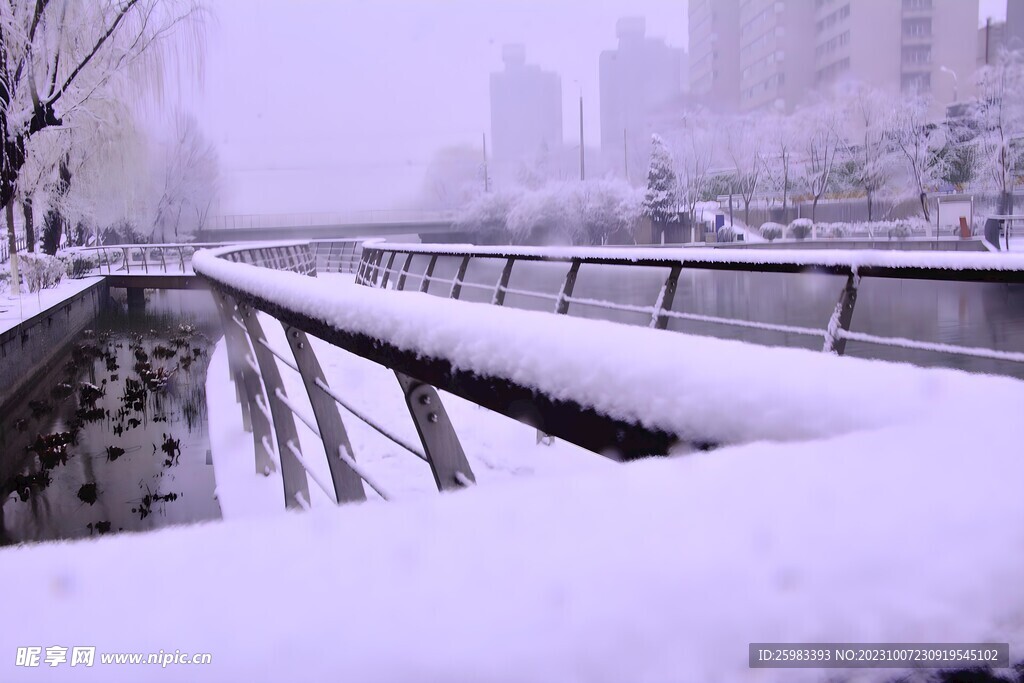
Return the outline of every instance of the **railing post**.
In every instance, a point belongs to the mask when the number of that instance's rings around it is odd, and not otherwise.
[[[457,299],[460,297],[464,279],[467,271],[471,256],[467,255],[463,257],[456,276],[454,280],[450,294],[450,298]]]
[[[302,331],[282,323],[289,344],[301,376],[319,429],[331,475],[336,496],[339,503],[365,501],[366,497],[361,478],[339,456],[340,448],[354,460],[354,452],[336,404],[316,383],[321,381],[326,387],[327,381],[306,334]]]
[[[267,405],[259,377],[247,361],[250,351],[245,331],[235,325],[234,316],[236,308],[234,300],[214,287],[212,291],[221,315],[229,361],[236,383],[240,383],[243,391],[242,401],[243,423],[248,415],[250,428],[253,434],[256,473],[264,475],[268,475],[276,469],[268,447],[271,431],[271,426],[269,418],[260,407],[257,396],[264,396],[263,405]]]
[[[290,410],[277,395],[278,390],[284,393],[283,383],[273,354],[258,341],[266,339],[256,311],[242,302],[238,302],[238,311],[247,329],[266,392],[273,421],[277,444],[277,452],[281,468],[286,508],[304,508],[310,501],[306,471],[287,445],[291,443],[299,450],[300,444],[293,416]]]
[[[475,483],[475,478],[452,424],[434,387],[396,371],[394,371],[405,396],[407,405],[422,443],[438,489],[442,491],[462,489],[469,483]]]
[[[567,273],[557,300],[555,310],[555,314],[566,314],[567,312],[574,288],[581,262],[578,260],[573,260],[570,268]]]
[[[422,293],[426,293],[428,291],[431,279],[438,257],[435,253],[430,259],[421,282],[419,291]]]
[[[827,327],[823,351],[840,355],[845,353],[846,339],[842,333],[849,330],[851,325],[853,312],[856,301],[860,278],[855,271],[848,276],[847,281],[834,310]]]
[[[509,282],[512,269],[515,261],[515,257],[509,257],[506,262],[503,268],[502,273],[496,286],[494,292],[492,299],[492,305],[503,305],[505,296],[505,291]]]
[[[381,288],[386,289],[390,274],[392,268],[397,254],[397,252],[391,252],[386,266],[383,275],[381,283]]]
[[[668,317],[663,311],[671,310],[678,284],[678,279],[681,273],[681,265],[673,265],[671,270],[660,292],[654,308],[649,327],[662,330],[667,329]]]
[[[400,291],[404,291],[405,284],[413,257],[411,253],[407,254],[407,255],[399,276],[395,289]]]

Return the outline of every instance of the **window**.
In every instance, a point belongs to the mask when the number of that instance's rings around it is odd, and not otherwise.
[[[904,64],[923,65],[931,64],[931,46],[923,45],[925,46],[915,46],[903,47],[902,52],[902,60]]]
[[[932,7],[932,0],[902,0],[902,7],[904,11],[925,10],[930,10]]]
[[[918,38],[931,36],[932,23],[930,18],[922,18],[918,19],[907,19],[903,20],[903,33],[904,37],[914,37]]]
[[[901,87],[903,92],[908,93],[921,93],[931,91],[931,73],[923,73],[921,74],[903,74],[901,81]]]

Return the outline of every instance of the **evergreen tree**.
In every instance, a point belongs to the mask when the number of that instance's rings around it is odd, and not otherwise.
[[[665,223],[678,220],[678,208],[679,204],[678,189],[678,183],[671,154],[661,137],[656,134],[652,138],[652,149],[648,177],[648,182],[643,204],[643,214],[656,223]]]

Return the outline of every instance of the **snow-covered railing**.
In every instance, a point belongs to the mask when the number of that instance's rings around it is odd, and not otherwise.
[[[0,242],[0,263],[6,263],[10,257],[9,240],[5,234]],[[16,246],[18,253],[26,251],[26,238],[24,234],[16,234]]]
[[[1008,351],[881,336],[851,331],[850,327],[861,279],[875,278],[1024,284],[1024,256],[981,253],[921,253],[869,251],[741,250],[638,248],[569,248],[485,247],[465,245],[412,245],[375,241],[365,243],[355,282],[372,287],[420,291],[459,299],[464,289],[473,288],[484,291],[493,305],[504,305],[507,293],[547,301],[552,313],[566,314],[571,306],[582,306],[611,315],[618,312],[642,313],[649,327],[665,330],[672,319],[770,331],[822,339],[823,351],[842,355],[848,341],[997,360],[1024,363],[1024,350]],[[846,280],[829,319],[822,328],[801,327],[672,310],[679,277],[684,269],[796,274],[817,273],[845,276]],[[654,301],[642,305],[574,296],[574,288],[582,265],[618,266],[626,270],[638,267],[663,269],[666,277]],[[567,267],[558,291],[509,287],[514,265],[529,262],[564,263]],[[488,261],[502,266],[497,280],[486,282],[470,281],[466,275],[472,261]],[[441,277],[434,273],[444,260],[454,277]]]
[[[306,277],[316,277],[318,248],[325,259],[342,247],[354,254],[359,245],[315,245],[303,242],[227,247],[197,253],[193,261],[196,273],[209,283],[221,313],[229,359],[246,430],[252,431],[257,473],[281,470],[288,507],[306,507],[310,501],[307,475],[339,503],[365,500],[363,482],[387,498],[381,486],[357,463],[339,408],[428,464],[439,490],[456,490],[472,485],[476,480],[437,389],[444,390],[616,460],[666,453],[674,447],[708,448],[713,443],[653,418],[635,419],[646,412],[639,405],[617,413],[595,407],[590,394],[582,389],[565,391],[543,390],[518,379],[514,370],[475,372],[466,365],[466,358],[447,349],[430,353],[407,343],[403,333],[395,337],[361,327],[369,319],[374,324],[409,324],[403,296],[395,297],[396,311],[374,308],[350,326],[342,321],[345,310],[335,291],[318,290]],[[309,335],[392,369],[397,377],[422,445],[410,444],[377,423],[337,389],[329,385],[310,344]],[[300,449],[296,418],[322,440],[332,479],[330,484],[316,477]],[[279,363],[301,376],[313,415],[307,415],[285,391]],[[264,332],[259,312],[267,314],[283,326],[289,350],[275,349]],[[349,297],[366,291],[348,283]]]
[[[97,257],[95,268],[100,273],[112,274],[115,272],[129,274],[140,274],[154,272],[164,274],[191,274],[191,258],[198,249],[223,246],[223,243],[168,243],[166,244],[125,244],[78,247],[73,252]],[[90,274],[84,271],[80,275]]]

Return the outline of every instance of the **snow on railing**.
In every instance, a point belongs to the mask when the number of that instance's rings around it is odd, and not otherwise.
[[[464,288],[478,288],[492,293],[491,302],[502,306],[506,293],[555,302],[551,312],[565,315],[572,304],[606,312],[605,318],[616,312],[643,314],[652,328],[667,329],[669,320],[675,319],[821,338],[824,351],[842,355],[848,340],[883,346],[1024,363],[1024,352],[1008,351],[920,341],[851,332],[850,325],[861,279],[865,277],[971,282],[1024,283],[1024,255],[1011,255],[882,251],[730,250],[704,249],[485,247],[469,245],[411,245],[375,241],[365,243],[356,276],[357,283],[374,287],[406,290],[409,281],[418,282],[417,291],[438,294],[432,283],[451,287],[445,295],[456,300]],[[845,276],[847,281],[838,298],[834,312],[823,328],[813,328],[675,311],[671,308],[682,269],[801,274],[809,272]],[[586,264],[607,266],[661,268],[667,274],[652,306],[573,296],[574,286],[581,266]],[[568,267],[558,292],[508,287],[515,264],[525,262],[567,263]],[[500,277],[492,283],[466,282],[466,270],[471,261],[487,260],[502,266]],[[449,272],[458,263],[458,273],[453,279],[434,275],[441,259],[449,260]],[[411,266],[419,256],[422,266],[415,271]]]

